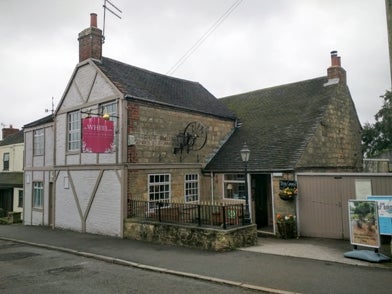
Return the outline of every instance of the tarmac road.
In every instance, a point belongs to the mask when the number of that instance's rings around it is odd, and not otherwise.
[[[0,292],[5,294],[16,293],[89,293],[95,294],[100,293],[165,293],[169,294],[176,293],[225,293],[230,294],[245,293],[254,293],[253,291],[216,283],[193,279],[130,267],[126,267],[59,251],[44,249],[13,242],[0,240]]]
[[[172,246],[167,246],[123,239],[59,230],[54,230],[44,227],[32,227],[20,225],[11,226],[0,226],[0,239],[32,243],[36,245],[103,260],[127,264],[128,266],[146,268],[153,271],[164,272],[177,275],[188,276],[202,280],[210,280],[214,282],[232,284],[239,288],[250,288],[270,293],[284,293],[284,291],[304,293],[390,293],[390,280],[392,275],[391,264],[371,264],[362,262],[364,265],[355,265],[326,260],[318,260],[307,258],[261,253],[254,250],[250,251],[240,250],[222,253],[211,252]],[[278,252],[282,245],[282,240],[277,239],[275,244]],[[269,246],[273,246],[274,238],[268,238]],[[323,251],[322,242],[316,247]],[[297,247],[302,249],[301,243],[298,239]],[[262,237],[259,241],[261,248],[264,240]],[[328,246],[334,246],[334,242],[328,242]],[[343,243],[345,247],[350,248],[349,244]],[[306,240],[308,244],[313,240]]]

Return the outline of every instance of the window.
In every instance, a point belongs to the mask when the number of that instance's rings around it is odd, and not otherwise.
[[[113,121],[114,127],[114,143],[117,147],[118,143],[117,132],[117,120],[118,116],[117,111],[117,103],[115,102],[112,102],[108,103],[102,104],[99,106],[100,112],[102,115],[107,114],[109,114],[109,120],[112,121]]]
[[[224,194],[225,198],[236,199],[245,199],[246,197],[245,180],[244,174],[225,174],[223,183],[224,185]]]
[[[42,208],[43,206],[43,183],[41,182],[34,182],[33,185],[33,208]]]
[[[198,202],[199,200],[199,178],[198,174],[186,174],[185,177],[184,185],[185,193],[185,202]]]
[[[115,102],[111,102],[109,103],[101,104],[100,107],[100,112],[102,115],[106,113],[109,114],[110,118],[108,118],[112,121],[116,122],[117,114],[117,103]]]
[[[33,154],[36,156],[43,155],[44,153],[44,129],[37,129],[39,130],[34,130],[33,135],[34,133],[33,144]]]
[[[19,190],[18,193],[18,207],[23,207],[23,190]]]
[[[80,150],[80,140],[81,128],[80,113],[81,112],[77,111],[68,114],[68,151],[76,151]]]
[[[10,154],[8,153],[4,153],[3,156],[3,170],[9,170],[9,168]]]
[[[148,178],[149,204],[149,209],[153,209],[156,208],[157,202],[164,202],[168,203],[170,200],[171,189],[170,180],[170,174],[150,174],[149,176],[148,174]]]

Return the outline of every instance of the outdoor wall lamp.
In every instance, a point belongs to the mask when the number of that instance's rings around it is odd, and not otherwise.
[[[245,176],[245,197],[246,203],[244,219],[244,223],[246,224],[250,224],[251,222],[250,218],[249,205],[248,185],[247,176],[247,165],[249,160],[250,154],[250,150],[245,142],[244,144],[241,150],[240,149],[241,158],[244,164],[245,168],[244,174]]]

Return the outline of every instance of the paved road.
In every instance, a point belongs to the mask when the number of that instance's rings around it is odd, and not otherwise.
[[[147,266],[160,272],[169,271],[176,271],[176,274],[193,275],[198,275],[202,278],[221,279],[228,282],[237,283],[240,288],[246,284],[255,285],[261,287],[303,293],[390,293],[390,281],[392,274],[391,266],[365,266],[351,265],[334,262],[276,255],[241,250],[223,253],[210,252],[179,247],[161,245],[109,237],[58,230],[53,230],[43,227],[29,227],[19,225],[15,226],[0,226],[0,239],[16,239],[28,242],[34,242],[83,255],[105,257],[111,262],[119,260],[129,262],[136,266]]]
[[[0,241],[0,293],[8,294],[17,293],[119,293],[165,293],[169,294],[178,293],[226,293],[230,294],[243,293],[254,293],[253,291],[220,284],[161,273],[113,264],[62,252],[44,249],[6,241]]]

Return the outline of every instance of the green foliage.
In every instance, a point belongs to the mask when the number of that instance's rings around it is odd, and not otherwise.
[[[363,128],[362,139],[362,145],[364,154],[368,157],[372,157],[386,150],[392,149],[392,91],[386,91],[385,95],[381,96],[384,101],[381,109],[376,113],[375,118],[376,122],[374,124],[366,123]]]

